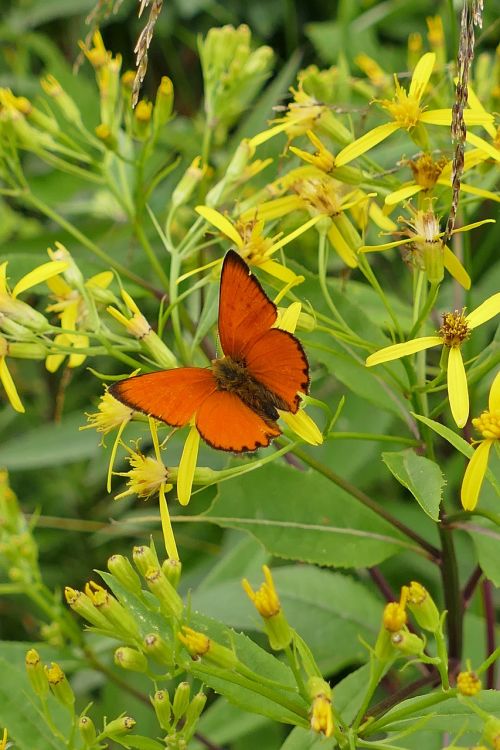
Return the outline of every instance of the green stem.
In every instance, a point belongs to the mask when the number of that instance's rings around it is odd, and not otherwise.
[[[448,638],[448,653],[450,659],[460,661],[462,652],[463,620],[462,604],[460,592],[458,568],[454,541],[451,529],[439,524],[438,529],[440,537],[442,554],[441,567],[441,573],[445,604],[448,614],[447,624]]]
[[[169,288],[169,278],[154,251],[138,218],[137,218],[134,225],[135,232],[147,256],[153,270],[155,271],[165,290]]]
[[[285,649],[285,655],[289,664],[289,665],[292,670],[300,694],[307,702],[308,698],[307,690],[302,677],[301,671],[296,658],[295,654],[289,644]]]
[[[382,731],[385,726],[394,722],[416,715],[422,710],[440,703],[454,697],[456,691],[450,691],[448,692],[437,692],[418,698],[413,699],[410,705],[397,709],[391,710],[389,714],[386,714],[379,719],[367,723],[364,729],[368,735]]]
[[[115,260],[81,232],[77,228],[31,192],[22,196],[22,200],[38,210],[59,225],[102,261],[116,270],[121,274],[141,287],[149,291],[157,298],[161,298],[164,295],[143,279],[134,273],[126,266]]]
[[[360,253],[358,257],[359,259],[359,267],[365,277],[379,296],[392,321],[395,330],[402,341],[403,335],[397,317],[394,312],[370,265],[363,253]]]
[[[296,447],[292,451],[300,460],[324,476],[374,512],[415,542],[427,553],[428,558],[434,562],[438,562],[440,557],[440,551],[417,533],[403,523],[383,508],[374,500],[349,482],[338,475],[329,468],[312,457],[306,452],[300,448]]]
[[[431,286],[425,302],[421,309],[417,319],[409,334],[409,340],[415,337],[419,331],[422,324],[435,304],[439,289],[439,284],[431,284]]]
[[[333,432],[327,436],[327,439],[346,439],[367,440],[381,442],[392,442],[410,445],[413,446],[421,446],[421,441],[406,437],[388,435],[371,433],[345,432]]]
[[[360,707],[357,713],[354,721],[352,725],[352,730],[357,731],[368,708],[372,698],[387,668],[387,662],[382,662],[373,655],[372,654],[370,665],[370,675],[369,682]]]

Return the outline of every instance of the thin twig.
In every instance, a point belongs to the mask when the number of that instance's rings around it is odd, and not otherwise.
[[[495,610],[492,591],[492,584],[490,580],[484,579],[482,583],[482,590],[484,611],[486,623],[486,643],[487,657],[495,651]],[[486,689],[495,689],[495,661],[488,668],[487,672]]]

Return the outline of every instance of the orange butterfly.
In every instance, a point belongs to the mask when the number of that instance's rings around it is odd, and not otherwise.
[[[128,406],[175,427],[183,427],[194,418],[197,430],[205,441],[213,448],[240,453],[267,446],[281,431],[276,422],[280,410],[296,413],[300,402],[299,392],[307,394],[309,385],[308,362],[300,342],[291,333],[272,327],[277,318],[277,309],[237,252],[230,250],[224,258],[221,276],[218,325],[223,357],[213,360],[210,368],[187,367],[150,373],[129,378],[112,385],[109,390],[114,397]]]

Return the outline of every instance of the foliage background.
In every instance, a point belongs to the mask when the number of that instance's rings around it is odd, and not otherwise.
[[[45,580],[50,587],[81,586],[93,568],[103,569],[110,553],[125,552],[151,532],[159,539],[156,509],[134,501],[117,504],[104,492],[108,455],[100,449],[95,432],[78,432],[84,411],[92,411],[101,387],[84,368],[50,374],[37,364],[14,371],[30,404],[26,415],[18,416],[7,406],[0,410],[0,463],[10,470],[12,484],[26,512],[39,513],[37,537]],[[255,0],[251,3],[204,0],[166,1],[155,32],[143,93],[153,98],[161,75],[169,75],[175,84],[175,108],[179,115],[166,137],[166,145],[176,147],[183,158],[171,181],[171,187],[199,150],[201,79],[195,39],[214,25],[248,23],[257,43],[269,43],[278,55],[273,95],[284,95],[298,66],[343,64],[354,70],[354,56],[361,51],[372,55],[388,70],[405,70],[408,33],[426,31],[425,16],[441,13],[449,50],[456,50],[458,3],[396,0],[381,2],[307,2]],[[39,92],[39,74],[51,71],[71,92],[89,125],[97,122],[98,99],[90,68],[84,64],[75,77],[72,72],[78,40],[86,34],[84,19],[95,3],[91,0],[28,0],[2,1],[0,85],[32,98]],[[363,571],[359,576],[367,585],[355,596],[344,588],[349,577],[312,569],[298,579],[292,567],[285,564],[275,577],[290,620],[312,646],[325,673],[338,679],[360,663],[364,653],[356,635],[374,640],[383,602]],[[255,574],[268,556],[254,539],[234,529],[225,530],[209,523],[177,524],[176,533],[184,564],[183,589],[193,588],[194,605],[238,628],[259,629],[249,603],[241,596],[240,576]],[[81,192],[77,179],[57,175],[34,161],[30,164],[32,182],[49,204],[62,207],[84,231],[117,258],[141,270],[129,228],[108,198]],[[431,541],[435,528],[380,466],[379,445],[333,441],[323,448],[323,459],[343,468],[341,473],[361,488],[387,498],[386,507]],[[69,246],[86,276],[101,269],[80,246],[51,223],[2,201],[0,205],[0,238],[3,254],[15,278],[45,258],[45,249],[57,240]],[[261,746],[267,750],[281,746],[283,729],[255,716],[217,715],[219,708],[204,719],[203,732],[219,743],[231,738],[233,750]],[[133,48],[143,24],[136,17],[136,3],[125,0],[118,11],[101,25],[107,48],[124,54],[124,69],[134,67]],[[471,274],[479,300],[494,292],[500,269],[498,256],[499,227],[476,235],[483,238],[473,250]],[[391,433],[395,418],[375,407],[361,380],[342,414],[339,430],[354,431],[366,428]],[[39,636],[28,603],[20,598],[4,598],[0,603],[0,636],[3,641],[28,641]],[[394,587],[416,577],[438,593],[436,573],[424,559],[400,555],[380,567]],[[100,698],[99,709],[105,715],[117,702],[117,687],[92,671],[80,672],[75,686],[82,694]],[[480,625],[481,601],[475,600],[466,620],[466,654],[479,660],[484,652],[484,634]],[[500,2],[486,0],[483,31],[479,33],[478,50],[493,50],[498,41]],[[463,457],[450,451],[446,492],[456,492],[464,467]],[[244,122],[240,132],[270,118],[273,100],[264,97]],[[318,395],[335,403],[345,392],[345,372],[334,386],[317,379]],[[269,473],[255,472],[246,491],[254,497],[269,497]],[[464,534],[459,541],[459,558],[463,574],[471,569],[471,542]],[[130,697],[126,710],[146,727],[151,718],[144,706]],[[211,489],[194,496],[189,514],[206,510],[214,494]],[[476,414],[486,400],[486,383],[471,406]],[[388,145],[385,152],[388,163],[399,157],[397,145]],[[406,292],[387,262],[383,261],[388,276]],[[222,488],[231,503],[231,485]],[[307,502],[307,498],[291,497],[291,503]],[[95,362],[96,370],[106,369],[106,363]],[[110,517],[126,523],[109,525]],[[487,204],[483,215],[495,215]]]

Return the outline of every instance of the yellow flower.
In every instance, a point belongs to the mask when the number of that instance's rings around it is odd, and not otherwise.
[[[18,296],[25,291],[62,273],[69,265],[63,261],[52,261],[42,264],[21,278],[10,292],[7,282],[7,262],[0,263],[0,313],[11,319],[36,331],[42,331],[49,328],[48,322],[44,316],[29,305],[21,301]]]
[[[312,677],[308,680],[307,687],[307,691],[311,699],[310,718],[310,727],[312,731],[327,737],[331,737],[334,732],[334,720],[332,706],[332,691],[328,683],[320,678],[316,677]]]
[[[357,267],[356,249],[362,245],[361,238],[345,213],[346,211],[367,201],[370,196],[357,189],[346,193],[344,185],[338,181],[316,170],[312,172],[310,167],[294,170],[281,180],[282,185],[290,188],[295,194],[281,197],[262,203],[258,207],[258,217],[264,220],[272,220],[299,210],[308,211],[316,221],[323,219],[318,225],[320,231],[326,230],[329,241],[346,265],[352,268]],[[245,220],[251,216],[252,208],[242,214],[241,218]]]
[[[336,159],[337,166],[341,166],[362,155],[398,130],[403,129],[411,133],[420,124],[450,126],[452,117],[452,109],[425,110],[421,103],[435,64],[436,58],[435,53],[426,53],[420,59],[415,67],[408,92],[401,86],[395,76],[395,97],[391,100],[386,99],[378,102],[392,117],[392,121],[378,126],[341,150]],[[494,119],[487,113],[481,113],[466,109],[464,116],[467,125],[481,125],[485,123],[491,123]]]
[[[229,219],[213,208],[206,206],[197,206],[196,211],[208,222],[218,229],[235,244],[238,252],[250,266],[258,266],[271,275],[288,284],[292,282],[296,284],[303,280],[291,270],[273,260],[272,255],[278,250],[288,244],[317,223],[319,216],[311,219],[285,237],[281,233],[272,238],[264,236],[264,220],[260,216],[260,208],[258,207],[252,212],[233,223]],[[221,263],[222,259],[203,267],[206,268]],[[186,275],[180,278],[186,279]]]
[[[281,610],[281,606],[280,602],[269,567],[265,564],[262,569],[264,573],[265,581],[256,592],[254,591],[247,579],[243,579],[242,584],[245,591],[253,603],[260,615],[265,619],[269,619],[279,614]]]
[[[367,245],[359,248],[359,252],[365,253],[382,251],[403,245],[408,245],[417,253],[417,261],[422,260],[430,282],[439,284],[445,267],[454,279],[466,289],[470,289],[471,281],[468,273],[448,246],[443,246],[440,239],[445,233],[440,231],[439,221],[432,209],[426,211],[410,209],[413,214],[413,219],[405,221],[408,228],[399,233],[404,238],[377,245]],[[491,218],[459,227],[453,230],[452,235],[476,228],[486,223],[493,223]]]
[[[383,625],[385,629],[390,632],[399,632],[407,622],[407,616],[405,608],[406,605],[405,596],[402,595],[400,602],[390,602],[385,606],[383,614]]]
[[[364,53],[357,54],[354,59],[355,64],[362,70],[376,88],[385,88],[390,80],[387,74],[373,58]]]
[[[471,511],[476,507],[486,471],[491,446],[500,439],[500,370],[493,381],[489,395],[488,409],[483,412],[480,417],[472,419],[472,423],[483,439],[479,441],[466,469],[461,488],[461,501],[464,509]]]
[[[500,312],[500,292],[489,298],[466,316],[462,310],[443,314],[443,323],[439,331],[440,336],[425,336],[402,343],[388,346],[369,356],[366,361],[366,366],[372,366],[413,354],[435,346],[444,345],[448,351],[447,374],[449,403],[452,415],[458,427],[462,427],[466,424],[469,413],[469,401],[466,375],[460,347],[464,341],[468,339],[471,331],[475,328],[491,319]]]
[[[115,472],[116,476],[128,477],[127,483],[128,489],[115,496],[117,500],[134,494],[143,499],[147,499],[153,494],[159,492],[161,485],[166,483],[168,476],[168,469],[162,462],[151,456],[146,456],[139,451],[134,451],[130,450],[127,459],[131,467],[129,471],[125,472]],[[166,489],[171,489],[173,485],[166,485]]]
[[[473,696],[480,692],[482,687],[481,681],[475,672],[469,670],[464,672],[460,672],[457,677],[457,689],[460,694],[466,696]]]

